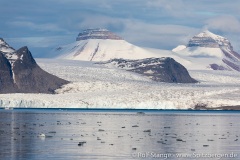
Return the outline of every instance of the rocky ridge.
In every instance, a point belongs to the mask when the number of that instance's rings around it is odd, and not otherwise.
[[[158,82],[177,83],[197,83],[197,81],[190,76],[186,68],[172,58],[147,58],[145,59],[136,60],[118,59],[114,59],[104,62],[99,62],[96,64],[101,64],[109,67],[113,66],[119,68],[124,69],[128,71],[134,72],[150,78],[151,79]]]
[[[120,40],[124,40],[119,36],[118,36],[115,34],[111,32],[106,29],[85,29],[87,30],[83,30],[80,34],[79,32],[77,39],[76,37],[76,41],[91,39],[105,39]]]
[[[2,39],[0,39],[0,45],[1,43],[0,50],[0,93],[54,93],[55,90],[59,88],[63,85],[69,83],[68,81],[62,79],[48,73],[40,68],[37,64],[28,48],[26,46],[16,50],[11,47]]]

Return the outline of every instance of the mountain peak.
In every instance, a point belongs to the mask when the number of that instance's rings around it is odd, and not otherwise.
[[[4,39],[0,37],[0,45],[7,44],[4,40]]]
[[[79,33],[77,38],[75,39],[78,41],[82,40],[95,39],[105,39],[120,40],[124,40],[121,37],[113,33],[106,29],[97,28],[95,29],[88,29],[84,30],[80,33]]]
[[[214,70],[235,70],[240,72],[240,54],[234,51],[232,46],[229,40],[224,37],[215,34],[207,30],[205,30],[197,35],[193,36],[190,40],[186,48],[176,47],[178,48],[173,49],[173,51],[183,55],[188,56],[192,59],[193,58],[197,60],[196,63],[200,63],[197,61],[203,61],[202,64],[207,65],[206,67],[210,68]],[[209,60],[209,62],[204,63],[206,62],[203,62],[207,60]]]
[[[0,38],[0,44],[4,43],[5,41],[4,42],[3,38]]]
[[[204,30],[204,31],[193,37],[207,37],[211,38],[215,40],[220,40],[221,39],[222,40],[227,39],[219,35],[217,35],[213,33],[208,30]]]
[[[224,37],[217,35],[213,33],[208,30],[206,30],[196,35],[190,39],[189,44],[188,42],[188,47],[200,47],[217,48],[222,47],[224,46],[230,49],[232,49],[232,47],[229,41],[229,40]]]
[[[5,42],[3,38],[0,38],[0,51],[4,52],[5,53],[13,52],[16,50],[14,49],[13,48],[9,46],[9,44]]]

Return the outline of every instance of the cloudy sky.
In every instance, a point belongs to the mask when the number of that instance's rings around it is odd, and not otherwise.
[[[1,23],[0,36],[16,49],[24,45],[28,46],[36,57],[46,56],[49,51],[56,46],[69,43],[74,42],[77,35],[81,30],[88,28],[106,28],[114,32],[123,37],[127,41],[140,46],[147,47],[151,47],[163,49],[171,49],[180,44],[186,44],[190,37],[206,29],[226,37],[231,41],[235,50],[240,51],[240,0],[233,0],[229,1],[225,0],[39,0],[6,0],[0,2],[0,11]]]

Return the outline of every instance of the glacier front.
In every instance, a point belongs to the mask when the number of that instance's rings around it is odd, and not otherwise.
[[[230,71],[192,70],[189,71],[190,75],[201,83],[191,84],[172,84],[160,82],[155,82],[139,74],[115,68],[108,68],[104,66],[98,65],[93,62],[66,60],[54,59],[36,59],[41,68],[51,73],[72,82],[55,91],[58,94],[0,94],[0,107],[41,108],[95,108],[138,109],[194,109],[196,106],[203,105],[211,108],[223,106],[233,106],[240,105],[239,99],[240,83],[240,76],[239,72]]]

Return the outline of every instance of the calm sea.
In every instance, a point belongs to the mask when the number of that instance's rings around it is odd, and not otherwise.
[[[208,159],[215,160],[219,159],[223,160],[240,159],[240,112],[232,111],[168,111],[146,110],[70,110],[26,109],[16,109],[12,110],[0,110],[0,160],[65,160],[94,159],[98,160],[115,159],[125,160],[136,159],[165,159],[169,160],[176,159],[182,160],[191,159],[195,159],[204,160]]]

